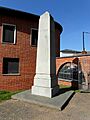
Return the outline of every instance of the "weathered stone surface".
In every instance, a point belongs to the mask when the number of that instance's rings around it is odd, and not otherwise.
[[[52,98],[44,97],[42,96],[32,95],[30,90],[26,90],[26,91],[13,95],[12,98],[15,99],[22,101],[23,101],[36,104],[38,105],[45,106],[51,108],[57,109],[60,110],[64,109],[64,108],[70,100],[74,94],[74,91],[68,91],[62,94],[60,94]]]
[[[54,21],[51,15],[47,12],[44,13],[44,14],[40,16],[39,25],[38,42],[37,54],[36,67],[36,74],[34,78],[34,86],[32,86],[32,94],[43,96],[50,97],[50,98],[54,96],[58,91],[59,90],[58,85],[58,83],[56,79],[56,56],[55,49],[56,51],[55,46],[55,28]]]

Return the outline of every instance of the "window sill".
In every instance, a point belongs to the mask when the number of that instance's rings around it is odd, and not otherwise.
[[[38,47],[35,45],[31,45],[31,47]]]
[[[4,44],[15,45],[17,43],[12,43],[6,42],[2,42],[2,44]]]
[[[60,81],[64,81],[68,82],[79,81],[75,79],[72,80],[71,78],[70,80],[68,79],[59,78],[58,80]]]
[[[18,73],[14,74],[3,74],[3,76],[20,76],[20,74]]]

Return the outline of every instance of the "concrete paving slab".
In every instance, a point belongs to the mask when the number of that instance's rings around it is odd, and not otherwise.
[[[52,98],[44,97],[36,95],[32,95],[31,92],[31,90],[27,90],[25,91],[12,96],[12,99],[17,99],[18,100],[27,102],[36,104],[47,107],[54,108],[59,110],[63,110],[74,94],[74,91],[68,91],[64,93],[58,95]]]
[[[90,93],[90,89],[86,89],[88,90],[81,90],[81,93]]]

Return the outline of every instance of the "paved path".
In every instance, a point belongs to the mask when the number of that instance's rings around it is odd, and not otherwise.
[[[68,105],[63,111],[59,111],[57,110],[44,107],[28,103],[22,102],[15,100],[11,100],[1,103],[0,104],[0,120],[90,120],[90,93],[78,93],[74,95],[74,96]]]
[[[26,91],[16,94],[12,96],[13,99],[22,101],[36,104],[41,105],[47,107],[45,106],[52,108],[59,109],[57,110],[61,110],[66,107],[64,106],[66,105],[69,100],[70,102],[70,100],[74,94],[74,91],[68,91],[62,94],[59,93],[58,95],[50,99],[51,98],[41,96],[33,95],[32,95],[30,90],[26,90]]]

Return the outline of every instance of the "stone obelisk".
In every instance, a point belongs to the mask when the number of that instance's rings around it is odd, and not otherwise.
[[[38,41],[37,53],[36,66],[36,74],[34,78],[34,85],[32,87],[32,94],[37,95],[48,97],[50,98],[54,96],[59,90],[58,83],[56,77],[56,56],[55,39],[55,29],[54,20],[52,16],[47,12],[44,13],[44,14],[40,16],[39,23]]]

